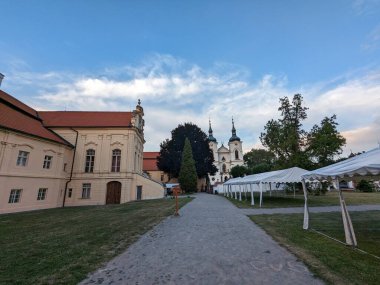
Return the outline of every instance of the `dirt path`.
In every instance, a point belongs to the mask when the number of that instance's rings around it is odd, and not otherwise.
[[[180,210],[181,217],[170,217],[143,236],[124,253],[112,260],[107,265],[91,275],[80,284],[225,284],[323,284],[323,282],[313,277],[307,268],[294,256],[275,242],[262,230],[257,226],[240,210],[223,197],[206,194],[197,194],[194,200]]]

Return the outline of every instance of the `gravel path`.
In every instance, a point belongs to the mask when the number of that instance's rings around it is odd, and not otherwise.
[[[217,284],[324,284],[318,279],[314,278],[302,262],[298,261],[296,257],[280,246],[276,242],[226,199],[217,195],[197,194],[195,199],[180,210],[180,217],[170,217],[143,236],[125,252],[91,275],[80,284],[205,284],[209,285]]]
[[[261,209],[248,209],[250,208],[240,209],[243,214],[248,215],[274,214],[286,214],[299,213],[303,213],[304,209],[303,207],[293,207],[291,208],[273,208],[267,209],[263,208]],[[341,206],[322,206],[320,207],[309,207],[309,212],[312,213],[336,212],[341,212]],[[347,206],[348,211],[351,212],[357,211],[361,211],[380,210],[380,205],[357,205],[353,206]]]

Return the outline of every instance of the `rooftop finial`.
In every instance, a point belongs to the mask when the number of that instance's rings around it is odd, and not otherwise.
[[[234,124],[234,120],[232,116],[232,135],[229,141],[229,142],[236,141],[240,141],[240,139],[238,136],[237,138],[236,131]]]
[[[140,107],[141,103],[141,100],[139,98],[138,100],[138,104]]]
[[[209,117],[209,135],[208,140],[211,141],[216,142],[216,140],[213,136],[213,131],[211,125],[211,121]]]

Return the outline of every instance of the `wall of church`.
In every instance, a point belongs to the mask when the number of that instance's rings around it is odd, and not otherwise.
[[[63,145],[34,137],[2,129],[0,131],[0,213],[5,213],[50,208],[60,206],[62,202],[65,183],[68,180],[71,162],[72,152],[71,148]]]

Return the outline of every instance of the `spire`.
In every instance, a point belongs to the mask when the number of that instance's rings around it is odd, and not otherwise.
[[[208,140],[210,141],[217,142],[215,138],[213,136],[213,131],[211,126],[211,122],[209,118],[209,135]]]
[[[236,136],[236,129],[235,129],[233,117],[232,118],[232,136]]]
[[[229,138],[229,142],[236,141],[240,141],[240,139],[236,134],[236,129],[235,129],[233,117],[232,118],[232,135],[230,139]]]

